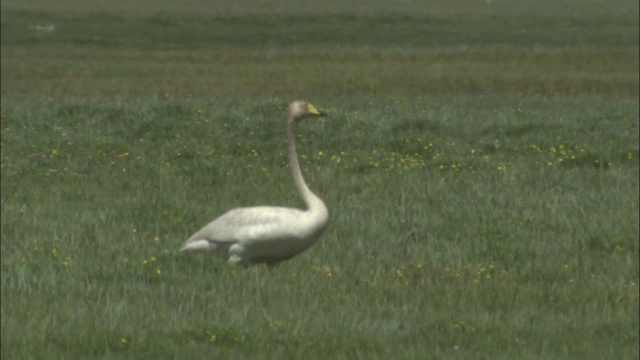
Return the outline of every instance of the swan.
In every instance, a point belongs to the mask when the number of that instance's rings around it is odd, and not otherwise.
[[[207,252],[214,256],[225,258],[230,263],[246,266],[262,263],[272,266],[280,262],[291,258],[307,249],[315,243],[327,226],[329,214],[324,202],[310,190],[305,182],[299,165],[296,147],[296,131],[299,120],[309,117],[326,116],[326,113],[320,111],[312,104],[298,100],[291,103],[288,110],[287,133],[287,145],[288,163],[295,186],[306,206],[306,210],[294,208],[263,206],[236,208],[225,213],[204,227],[189,238],[180,250],[184,252]]]

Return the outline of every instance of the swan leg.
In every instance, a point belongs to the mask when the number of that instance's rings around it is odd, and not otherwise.
[[[237,243],[228,248],[228,262],[234,264],[242,265],[242,266],[246,267],[250,264],[249,263],[243,254],[245,253],[245,248],[241,245]]]

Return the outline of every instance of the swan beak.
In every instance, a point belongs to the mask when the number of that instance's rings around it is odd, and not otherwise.
[[[318,116],[327,116],[328,114],[326,112],[318,110],[314,105],[307,103],[307,108],[310,114]]]

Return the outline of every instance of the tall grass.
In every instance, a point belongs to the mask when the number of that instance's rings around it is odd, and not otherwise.
[[[142,13],[139,6],[91,9],[69,0],[57,10],[35,2],[2,3],[2,265],[2,358],[407,358],[638,358],[638,170],[638,76],[637,13],[609,9],[606,19],[591,2],[573,14],[541,10],[526,16],[527,2],[495,8],[416,8],[411,17],[378,4],[369,11],[322,5],[310,12],[298,7],[284,13],[241,3],[219,16],[210,9],[168,12],[173,3],[159,3],[159,11]],[[269,272],[264,266],[242,269],[210,258],[181,256],[176,250],[191,233],[231,207],[260,204],[302,206],[288,175],[283,137],[285,109],[292,98],[303,97],[331,114],[327,120],[303,122],[299,133],[301,162],[310,187],[326,201],[331,213],[330,226],[316,246]],[[52,33],[30,27],[56,24]],[[617,9],[632,9],[636,4],[621,1]]]

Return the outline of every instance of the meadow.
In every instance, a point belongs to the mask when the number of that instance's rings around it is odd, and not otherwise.
[[[638,359],[639,349],[639,41],[638,2],[629,1],[510,1],[395,3],[376,0],[351,2],[259,1],[112,1],[108,2],[9,0],[1,2],[1,353],[3,359],[432,359]],[[286,167],[284,120],[289,102],[300,97],[331,114],[326,119],[305,121],[299,128],[299,155],[309,187],[325,201],[331,214],[329,227],[313,248],[271,270],[261,265],[245,269],[205,256],[185,256],[177,251],[193,232],[230,208],[263,204],[302,207]]]

